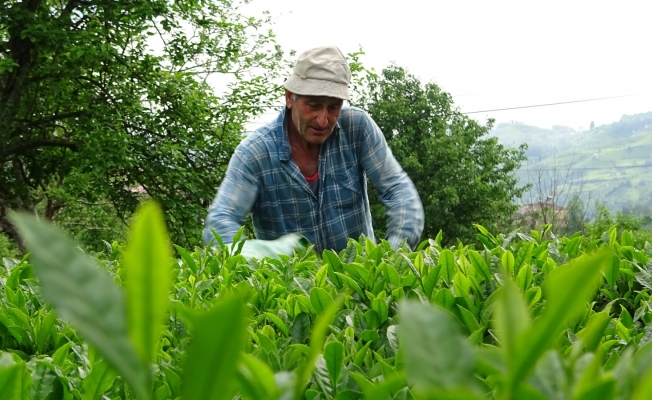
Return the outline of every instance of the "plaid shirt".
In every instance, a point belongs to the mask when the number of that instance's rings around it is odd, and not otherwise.
[[[313,243],[318,252],[327,249],[339,251],[345,248],[349,238],[357,238],[362,234],[374,240],[366,183],[368,178],[385,206],[388,218],[387,239],[395,249],[405,237],[412,248],[418,244],[424,223],[424,212],[416,188],[393,156],[382,133],[373,120],[362,110],[351,107],[343,107],[333,132],[320,148],[319,163],[319,189],[315,195],[293,159],[285,121],[286,109],[282,111],[276,120],[248,135],[237,147],[230,161],[225,177],[209,210],[203,239],[208,243],[212,238],[211,228],[219,234],[226,244],[232,242],[234,235],[244,222],[247,213],[251,211],[256,237],[263,240],[273,240],[289,233],[300,233]]]

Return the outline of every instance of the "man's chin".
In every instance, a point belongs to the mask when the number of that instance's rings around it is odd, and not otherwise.
[[[322,144],[325,142],[329,135],[317,136],[313,135],[308,138],[307,139],[308,142],[312,144]]]

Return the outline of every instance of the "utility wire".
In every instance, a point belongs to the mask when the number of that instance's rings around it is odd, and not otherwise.
[[[628,97],[636,96],[645,94],[649,93],[640,93],[638,94],[632,94],[626,95],[612,96],[597,98],[570,101],[544,104],[534,105],[521,106],[505,108],[486,110],[475,111],[467,112],[462,112],[462,114],[471,114],[488,112],[492,112],[510,110],[530,108],[542,107],[567,104],[594,101],[610,99]]]
[[[612,170],[616,169],[639,168],[652,168],[652,165],[627,165],[625,166],[599,167],[584,167],[570,168],[571,171],[584,170]],[[553,168],[539,169],[519,169],[518,172],[530,172],[557,171],[562,172],[566,170],[566,167],[562,167],[558,169]]]

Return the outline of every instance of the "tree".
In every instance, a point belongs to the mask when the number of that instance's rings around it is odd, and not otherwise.
[[[565,233],[569,235],[569,236],[577,232],[584,232],[586,221],[587,223],[587,210],[580,196],[576,192],[572,197],[569,202],[567,212],[565,224]]]
[[[268,21],[245,17],[239,13],[237,0],[168,1],[54,0],[10,0],[0,3],[0,230],[17,240],[14,229],[5,217],[10,210],[24,210],[51,219],[64,218],[66,208],[93,214],[106,211],[107,204],[119,219],[126,221],[144,196],[156,199],[163,207],[174,241],[183,244],[192,244],[200,240],[201,221],[222,177],[231,154],[244,130],[244,124],[271,104],[279,87],[275,80],[286,66],[281,49],[275,44],[273,35],[264,28]],[[223,82],[224,93],[217,95],[209,83]]]
[[[524,188],[517,186],[517,180],[513,173],[523,163],[526,146],[522,145],[518,148],[507,148],[499,144],[496,138],[487,136],[494,121],[482,125],[461,113],[455,106],[451,96],[432,83],[423,84],[404,69],[393,65],[383,70],[380,75],[367,74],[367,90],[360,95],[356,103],[367,110],[383,132],[390,148],[416,186],[425,210],[425,220],[424,237],[433,237],[442,229],[444,234],[444,240],[449,243],[455,240],[473,241],[476,233],[473,224],[480,224],[490,229],[497,229],[508,224],[515,209],[512,200],[523,194]],[[374,225],[377,229],[385,226],[384,212],[371,192]]]

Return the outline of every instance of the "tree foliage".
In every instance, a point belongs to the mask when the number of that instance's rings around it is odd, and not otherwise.
[[[238,0],[165,1],[55,0],[9,1],[0,2],[0,229],[16,239],[15,231],[5,218],[10,210],[26,210],[56,220],[81,215],[105,215],[108,211],[122,220],[127,220],[143,197],[155,198],[163,207],[174,241],[183,245],[198,242],[203,217],[247,121],[269,105],[278,86],[273,84],[285,65],[282,52],[265,26],[269,21],[245,17],[240,13]],[[215,85],[225,87],[224,93],[214,94]],[[78,232],[90,227],[79,221]]]
[[[390,66],[377,75],[367,74],[367,88],[359,97],[357,103],[367,110],[383,132],[390,148],[397,159],[414,182],[424,206],[426,220],[423,237],[435,237],[439,231],[443,230],[445,240],[449,242],[459,239],[468,241],[476,237],[472,224],[478,224],[495,229],[501,224],[507,223],[515,210],[512,200],[522,195],[524,188],[518,186],[514,173],[524,160],[525,145],[515,148],[507,148],[497,142],[497,138],[487,137],[494,121],[483,125],[461,113],[454,103],[450,94],[443,91],[434,83],[423,84],[402,67]],[[383,212],[374,195],[370,192],[370,198],[374,199],[373,211],[374,225],[377,229],[386,225]]]

